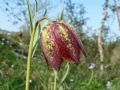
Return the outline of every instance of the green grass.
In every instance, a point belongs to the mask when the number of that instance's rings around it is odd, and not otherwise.
[[[63,83],[62,82],[61,88],[63,88],[65,90],[120,90],[120,76],[119,68],[109,68],[109,69],[105,71],[104,75],[101,78],[99,75],[99,69],[97,65],[95,69],[93,69],[94,72],[92,82],[88,85],[87,85],[91,77],[91,70],[89,70],[87,64],[83,61],[85,60],[81,60],[81,62],[78,66],[71,64],[70,67],[70,71],[67,77]],[[7,44],[5,40],[1,40],[4,38],[1,36],[0,36],[0,90],[24,90],[25,88],[26,66],[27,60],[17,56],[12,52],[14,52],[13,47],[12,48],[8,42]],[[52,70],[48,70],[45,62],[43,59],[42,53],[41,52],[39,46],[32,61],[31,67],[30,80],[32,81],[30,84],[30,90],[50,90],[50,83],[52,80],[51,75],[52,77]],[[65,72],[64,70],[65,62],[62,66],[62,68],[59,73],[59,77],[57,81],[58,85],[61,78],[64,74]],[[107,81],[111,81],[112,82],[112,86],[108,89],[107,89],[106,85]],[[4,43],[4,45],[1,44],[3,41]]]

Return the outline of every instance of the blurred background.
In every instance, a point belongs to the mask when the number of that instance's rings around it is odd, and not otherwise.
[[[61,17],[66,22],[72,25],[77,31],[83,43],[87,53],[87,57],[81,56],[81,60],[79,65],[70,64],[70,69],[69,73],[67,77],[62,85],[61,90],[120,90],[120,0],[37,0],[38,4],[37,19],[40,19],[43,15],[47,16],[54,21]],[[28,48],[30,37],[30,25],[27,8],[26,0],[0,0],[0,90],[24,90],[25,86],[25,82],[26,68]],[[38,45],[37,49],[33,58],[31,66],[30,86],[30,90],[50,90],[49,87],[51,73],[47,68],[47,66],[43,59],[44,59],[41,50],[40,45]],[[35,10],[35,0],[30,0],[30,6],[32,13],[33,20],[34,22]],[[61,77],[65,74],[65,64],[63,64],[61,69],[59,73]]]

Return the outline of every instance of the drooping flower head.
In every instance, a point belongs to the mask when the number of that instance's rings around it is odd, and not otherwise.
[[[54,67],[57,70],[59,70],[63,61],[66,60],[73,63],[78,64],[79,64],[81,52],[82,53],[86,56],[86,52],[85,51],[82,43],[78,36],[76,31],[68,24],[67,24],[62,21],[57,21],[55,22],[54,22],[45,26],[41,32],[41,43],[42,51],[46,61],[47,65],[50,66]]]

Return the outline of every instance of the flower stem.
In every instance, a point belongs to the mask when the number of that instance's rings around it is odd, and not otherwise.
[[[57,90],[62,90],[61,87],[62,89],[62,84],[65,80],[68,74],[70,69],[69,64],[70,63],[67,63],[65,69],[66,67],[65,72],[65,73],[62,78],[59,85],[59,89]]]
[[[33,42],[35,33],[35,29],[32,33],[29,46],[28,57],[27,62],[27,66],[26,79],[26,89],[24,90],[29,90],[29,83],[30,71],[30,66],[32,55]]]
[[[29,90],[29,83],[30,71],[30,67],[31,61],[33,50],[33,43],[36,30],[38,25],[41,21],[46,19],[47,20],[49,18],[44,17],[42,18],[37,22],[35,24],[33,28],[34,28],[32,32],[29,46],[28,57],[27,62],[27,66],[26,79],[26,89],[24,90]]]
[[[87,84],[88,87],[91,83],[93,79],[94,73],[92,69],[90,80],[89,78],[89,80]]]
[[[66,78],[69,72],[69,63],[67,63],[66,66],[66,70],[64,75],[61,80],[60,84],[64,83],[63,82]]]
[[[56,90],[57,85],[56,80],[57,82],[57,72],[58,71],[54,70],[54,89],[52,90]]]

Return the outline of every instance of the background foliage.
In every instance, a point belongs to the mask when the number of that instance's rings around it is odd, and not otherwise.
[[[101,65],[99,52],[98,51],[98,44],[97,40],[98,36],[94,33],[91,35],[88,34],[91,28],[87,26],[87,22],[89,19],[86,15],[86,11],[84,5],[80,4],[81,5],[75,4],[70,0],[69,0],[65,2],[65,4],[63,16],[64,21],[65,21],[69,23],[74,27],[75,27],[79,34],[82,41],[87,52],[88,56],[85,58],[82,56],[80,64],[78,66],[71,64],[70,65],[70,71],[67,77],[61,87],[65,90],[120,90],[120,57],[119,53],[120,49],[120,41],[119,37],[115,40],[113,41],[109,40],[107,34],[109,31],[109,25],[105,25],[105,26],[103,34],[104,34],[103,40],[104,60],[103,65],[104,63],[104,72],[102,76],[100,73],[100,65]],[[26,12],[26,8],[24,8],[19,11],[23,13],[22,16],[18,17],[17,13],[11,13],[12,17],[16,16],[13,22],[23,20],[25,20],[25,25],[21,26],[21,31],[16,33],[12,32],[7,32],[0,30],[1,31],[0,36],[0,90],[24,90],[25,86],[26,63],[28,44],[30,36],[29,35],[29,23],[28,19]],[[34,56],[33,59],[31,66],[30,88],[30,90],[49,90],[50,86],[49,85],[52,79],[50,77],[52,76],[51,71],[48,70],[42,55],[40,46],[38,46]],[[6,9],[5,13],[10,13],[12,9],[9,8],[10,3],[5,0],[5,4],[7,5],[5,9]],[[110,11],[111,9],[112,14],[115,14],[115,9],[114,5],[108,5]],[[59,73],[60,77],[64,74],[65,68],[64,70],[65,63],[64,63],[61,70]],[[22,0],[18,1],[16,0],[17,4],[18,4],[23,7],[25,5]],[[51,7],[48,2],[47,5],[48,5],[47,10],[54,7]],[[40,10],[44,9],[45,12],[46,8],[47,7],[42,7],[42,9],[39,6]],[[41,2],[43,6],[47,4],[45,2]],[[104,21],[106,21],[110,18],[108,14],[107,20]],[[34,4],[30,6],[32,6],[32,8],[34,8]],[[23,19],[23,15],[27,19]],[[48,13],[50,12],[46,12],[46,16]],[[40,11],[37,12],[41,13]]]

